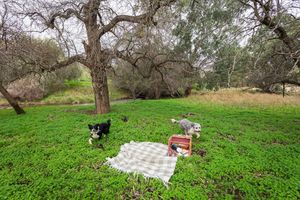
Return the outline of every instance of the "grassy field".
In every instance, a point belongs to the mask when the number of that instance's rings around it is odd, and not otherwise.
[[[33,102],[21,102],[22,105],[41,104],[80,104],[93,103],[94,101],[94,95],[91,81],[86,79],[82,80],[75,80],[65,81],[65,89],[55,92],[47,96],[41,100]],[[119,90],[113,86],[113,85],[110,80],[109,83],[109,95],[111,100],[116,100],[126,98],[128,97],[128,94]],[[1,106],[9,105],[5,98],[0,98],[0,106],[3,105]]]
[[[194,91],[192,95],[188,99],[192,102],[200,102],[198,101],[210,103],[210,102],[217,103],[223,105],[248,106],[253,106],[257,107],[258,106],[286,106],[293,105],[300,106],[300,93],[295,93],[288,95],[283,98],[282,95],[266,93],[256,92],[249,90],[251,88],[231,88],[229,89],[222,89],[216,92],[212,91]]]
[[[291,102],[267,106],[263,103],[256,102],[249,105],[242,100],[235,104],[212,102],[198,94],[186,99],[135,101],[113,105],[111,113],[102,116],[89,114],[94,106],[47,106],[26,108],[27,115],[18,116],[11,110],[0,110],[0,199],[151,199],[287,199],[300,199],[300,105],[292,106]],[[193,138],[193,156],[186,158],[179,158],[175,172],[170,181],[170,185],[168,189],[157,179],[145,179],[141,176],[135,176],[131,174],[121,173],[103,164],[107,157],[117,156],[121,145],[131,141],[146,141],[166,143],[168,139],[172,134],[181,132],[178,126],[170,123],[171,118],[179,119],[185,114],[190,112],[195,113],[188,119],[202,123],[202,134],[200,139]],[[86,124],[105,120],[112,117],[113,122],[109,139],[99,141],[104,146],[104,150],[88,144],[89,133]],[[127,115],[130,120],[126,123],[120,120],[123,115]],[[199,150],[206,150],[206,155],[198,155]]]
[[[81,81],[75,80],[71,81],[66,81],[66,85],[67,87],[65,90],[56,92],[50,95],[42,100],[41,103],[46,104],[74,104],[89,103],[93,103],[94,101],[94,95],[91,81],[89,80],[83,80]],[[121,91],[116,89],[112,84],[110,80],[109,82],[109,95],[111,100],[112,100],[120,99],[128,97],[126,96],[128,95]]]

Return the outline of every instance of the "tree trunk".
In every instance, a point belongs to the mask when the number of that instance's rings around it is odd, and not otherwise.
[[[104,67],[99,68],[97,67],[94,68],[93,67],[91,72],[93,88],[94,91],[95,99],[96,113],[99,114],[104,114],[109,112],[110,110],[109,93],[108,89],[108,85],[106,71]]]
[[[285,82],[282,82],[283,88],[282,89],[282,93],[284,99],[285,96]]]
[[[184,92],[184,96],[186,97],[190,95],[192,91],[192,86],[191,88],[190,86],[186,88]]]
[[[136,99],[136,94],[135,89],[132,89],[131,87],[131,93],[132,99],[136,100],[134,99]]]
[[[232,67],[228,69],[227,74],[228,75],[227,80],[227,88],[230,88],[231,86],[231,78],[233,73],[235,69],[236,61],[237,54],[235,54],[232,66],[230,66]]]
[[[159,99],[161,95],[160,90],[159,83],[157,83],[155,88],[155,92],[154,96],[155,94],[155,99]]]
[[[106,70],[108,67],[110,60],[110,55],[106,52],[101,50],[100,39],[98,38],[96,30],[97,30],[97,14],[93,13],[89,16],[90,18],[89,23],[86,24],[88,39],[88,44],[83,42],[85,50],[87,57],[87,63],[89,63],[89,68],[91,71],[92,82],[94,93],[95,98],[96,114],[104,114],[109,112],[110,110],[109,96],[108,85]]]
[[[8,92],[0,83],[0,91],[7,100],[9,103],[14,109],[17,114],[25,114],[25,111],[20,107],[18,103]]]

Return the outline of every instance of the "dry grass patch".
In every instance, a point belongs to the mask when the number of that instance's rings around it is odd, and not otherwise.
[[[21,105],[28,105],[35,104],[33,105],[46,104],[77,104],[94,103],[94,94],[92,86],[92,84],[89,80],[83,81],[75,80],[71,80],[73,81],[66,81],[66,88],[63,90],[58,91],[53,93],[46,97],[41,100],[39,100],[32,102],[20,102]],[[128,94],[125,92],[121,91],[114,87],[110,80],[109,81],[109,95],[111,100],[125,99],[128,98]],[[0,106],[9,106],[8,102],[3,98],[0,98]]]
[[[0,106],[3,105],[7,105],[8,103],[6,99],[2,98],[0,98]]]
[[[227,105],[235,105],[258,106],[274,106],[295,105],[300,105],[300,94],[288,95],[283,98],[282,95],[276,94],[261,93],[257,92],[252,92],[248,90],[236,89],[221,89],[223,90],[216,91],[194,92],[191,96],[187,98],[188,101],[197,102],[205,102],[222,104]]]

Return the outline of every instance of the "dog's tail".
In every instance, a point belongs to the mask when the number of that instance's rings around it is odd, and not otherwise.
[[[107,120],[107,124],[111,125],[111,121],[113,120],[109,119]]]
[[[171,119],[171,122],[174,123],[178,123],[178,121],[174,119]]]

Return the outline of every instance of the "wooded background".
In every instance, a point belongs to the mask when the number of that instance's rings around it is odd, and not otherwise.
[[[111,1],[93,0],[72,0],[57,1],[39,0],[35,1],[23,0],[18,1],[4,0],[0,4],[0,91],[18,113],[25,113],[16,100],[41,98],[53,90],[59,89],[65,79],[72,79],[80,76],[82,66],[89,69],[95,98],[96,112],[100,114],[110,112],[108,81],[109,78],[117,88],[127,91],[132,97],[153,98],[185,96],[190,94],[192,89],[204,89],[215,90],[232,87],[256,87],[265,92],[274,92],[283,88],[287,84],[300,85],[299,61],[300,57],[300,2],[289,0],[180,0],[156,0],[152,1],[142,0]],[[24,86],[30,86],[29,92],[14,94],[8,91],[25,91]]]

